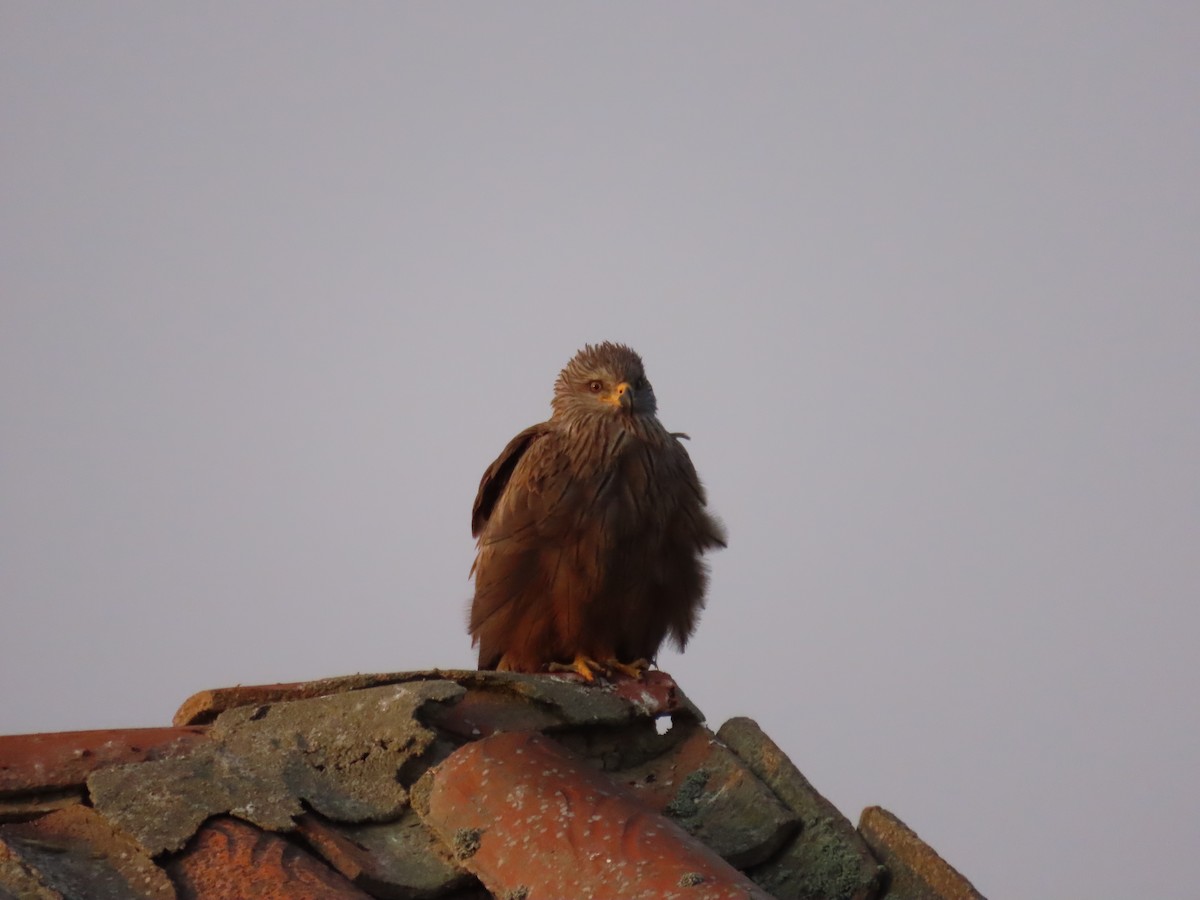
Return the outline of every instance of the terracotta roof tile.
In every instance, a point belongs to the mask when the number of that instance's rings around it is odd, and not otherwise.
[[[179,900],[303,900],[369,900],[370,896],[313,857],[305,853],[283,838],[230,818],[221,817],[207,824],[195,835],[184,852],[168,862],[166,868],[178,889]]]
[[[64,897],[87,897],[93,900],[173,900],[175,892],[171,883],[143,849],[90,808],[79,805],[45,815],[35,821],[0,826],[0,872],[7,870],[21,873],[25,880],[56,892]],[[19,897],[24,891],[13,891]]]
[[[859,830],[867,843],[887,868],[890,876],[887,896],[896,900],[984,900],[971,883],[944,860],[898,818],[881,807],[873,806],[864,810],[860,819]]]
[[[83,789],[67,789],[69,790],[15,795],[0,798],[0,823],[19,822],[30,820],[51,812],[80,804],[84,799]]]
[[[878,859],[891,869],[890,899],[978,896],[953,892],[968,884],[897,820],[869,809],[861,827],[865,841],[750,719],[730,720],[716,736],[703,725],[703,716],[665,673],[586,686],[576,676],[430,670],[205,691],[187,700],[176,717],[178,727],[0,737],[0,824],[0,884],[0,897],[347,897],[554,900],[560,897],[766,897],[841,900],[875,900],[884,884]]]
[[[430,826],[494,895],[524,895],[529,897],[716,898],[770,897],[676,823],[651,811],[639,798],[548,738],[528,733],[498,734],[464,746],[428,774],[427,795],[417,808]]]
[[[35,789],[45,791],[82,785],[93,770],[114,765],[185,755],[205,737],[205,729],[177,727],[82,731],[0,737],[0,796]]]
[[[411,807],[394,822],[369,825],[338,825],[310,813],[298,821],[300,835],[328,862],[351,881],[374,896],[394,898],[431,898],[441,896],[455,888],[466,888],[476,880],[453,859],[445,846],[427,827]]]

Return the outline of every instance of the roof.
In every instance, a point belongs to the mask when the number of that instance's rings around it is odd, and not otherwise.
[[[967,881],[891,813],[874,806],[863,812],[857,829],[825,799],[750,718],[734,718],[712,733],[698,710],[666,673],[587,686],[576,676],[433,670],[204,691],[185,701],[171,727],[0,736],[0,898],[433,898],[531,900],[550,898],[842,898],[852,900],[980,897]]]

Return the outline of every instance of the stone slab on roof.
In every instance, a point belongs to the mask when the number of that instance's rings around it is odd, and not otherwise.
[[[703,716],[665,673],[584,685],[577,676],[430,670],[205,691],[185,701],[171,728],[0,737],[0,824],[0,897],[279,897],[480,898],[773,896],[785,900],[965,897],[932,861],[941,859],[889,813],[872,812],[857,832],[750,719],[730,720],[716,735],[703,725]]]

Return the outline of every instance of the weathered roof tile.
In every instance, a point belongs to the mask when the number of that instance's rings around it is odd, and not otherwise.
[[[308,699],[418,679],[427,675],[435,676],[439,673],[435,670],[431,672],[415,672],[360,674],[334,677],[304,682],[249,686],[242,685],[201,691],[186,699],[175,714],[173,721],[176,726],[209,724],[222,712],[234,708],[250,706],[254,707],[288,701]]]
[[[165,897],[172,881],[180,897],[361,897],[489,900],[480,878],[503,900],[575,897],[777,897],[783,900],[871,900],[880,888],[882,868],[851,824],[824,799],[750,719],[731,719],[716,737],[702,725],[703,717],[664,672],[584,684],[577,676],[430,670],[203,692],[185,703],[178,720],[209,725],[0,738],[0,824],[0,866],[0,898]],[[889,814],[868,810],[860,827],[872,848],[893,870],[889,898],[974,900],[973,888]],[[111,888],[110,894],[75,890],[80,878]]]
[[[799,827],[799,819],[720,741],[705,728],[693,726],[688,737],[665,754],[614,776],[637,791],[648,803],[677,822],[733,865],[740,868],[762,862],[774,854]]]
[[[69,789],[62,791],[56,791],[14,795],[0,798],[0,823],[27,821],[57,810],[80,804],[84,798],[83,791],[79,789]]]
[[[305,853],[285,839],[231,818],[221,817],[206,824],[190,841],[186,850],[166,863],[166,869],[177,887],[179,900],[363,900],[369,900],[369,896],[316,858]]]
[[[397,775],[407,762],[422,755],[437,736],[416,718],[422,707],[458,698],[463,689],[447,681],[389,685],[314,699],[234,709],[221,714],[211,728],[209,746],[186,757],[96,771],[87,781],[92,801],[106,816],[126,828],[154,853],[180,848],[205,818],[229,812],[267,829],[288,830],[303,811],[302,801],[327,817],[343,821],[383,821],[400,815],[407,802],[407,792]]]
[[[781,900],[868,900],[878,894],[884,872],[847,819],[816,790],[776,744],[750,719],[742,717],[728,720],[716,733],[775,794],[801,818],[801,831],[777,857],[749,870],[750,877]]]
[[[860,818],[859,830],[866,842],[885,865],[890,875],[886,897],[890,900],[984,900],[969,881],[944,860],[897,817],[881,807],[873,806],[865,809]]]
[[[175,900],[175,890],[165,874],[135,842],[90,808],[79,805],[48,814],[34,821],[0,826],[0,896],[7,890],[14,896],[24,897],[36,885],[67,898],[83,897],[96,900]]]
[[[456,863],[442,843],[410,808],[396,821],[373,825],[338,825],[310,813],[298,820],[299,832],[310,845],[335,868],[354,883],[374,896],[391,900],[426,900],[444,895],[453,890],[477,883],[474,877]]]
[[[542,731],[561,725],[562,719],[551,706],[533,703],[517,692],[502,688],[494,689],[470,690],[459,702],[431,711],[430,721],[444,732],[464,740],[473,740],[499,732],[520,731]]]
[[[43,792],[83,785],[91,771],[108,766],[187,755],[196,745],[204,742],[206,729],[173,727],[99,730],[5,736],[0,736],[0,795],[34,790]]]
[[[308,682],[224,688],[202,691],[186,699],[174,716],[175,725],[206,725],[227,710],[335,695],[384,685],[428,681],[452,681],[471,691],[462,717],[480,731],[467,730],[462,736],[472,739],[495,730],[526,730],[526,723],[537,729],[558,725],[611,724],[639,718],[684,714],[701,721],[703,717],[666,672],[648,672],[642,680],[623,678],[590,685],[574,674],[538,675],[489,671],[432,669],[419,671],[378,674],[358,674]],[[468,711],[474,707],[497,714],[497,721],[472,721]],[[452,714],[445,719],[448,730],[460,728]],[[506,711],[519,717],[510,723],[505,718]]]
[[[414,797],[420,814],[443,841],[454,848],[461,863],[476,874],[494,895],[536,898],[599,897],[621,900],[628,898],[768,898],[767,894],[675,823],[652,811],[631,793],[549,738],[527,733],[498,734],[464,746],[429,772]]]

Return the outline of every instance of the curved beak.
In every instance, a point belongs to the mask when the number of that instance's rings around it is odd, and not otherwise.
[[[635,393],[631,385],[627,382],[620,382],[604,400],[609,403],[622,409],[632,409],[635,399]]]

